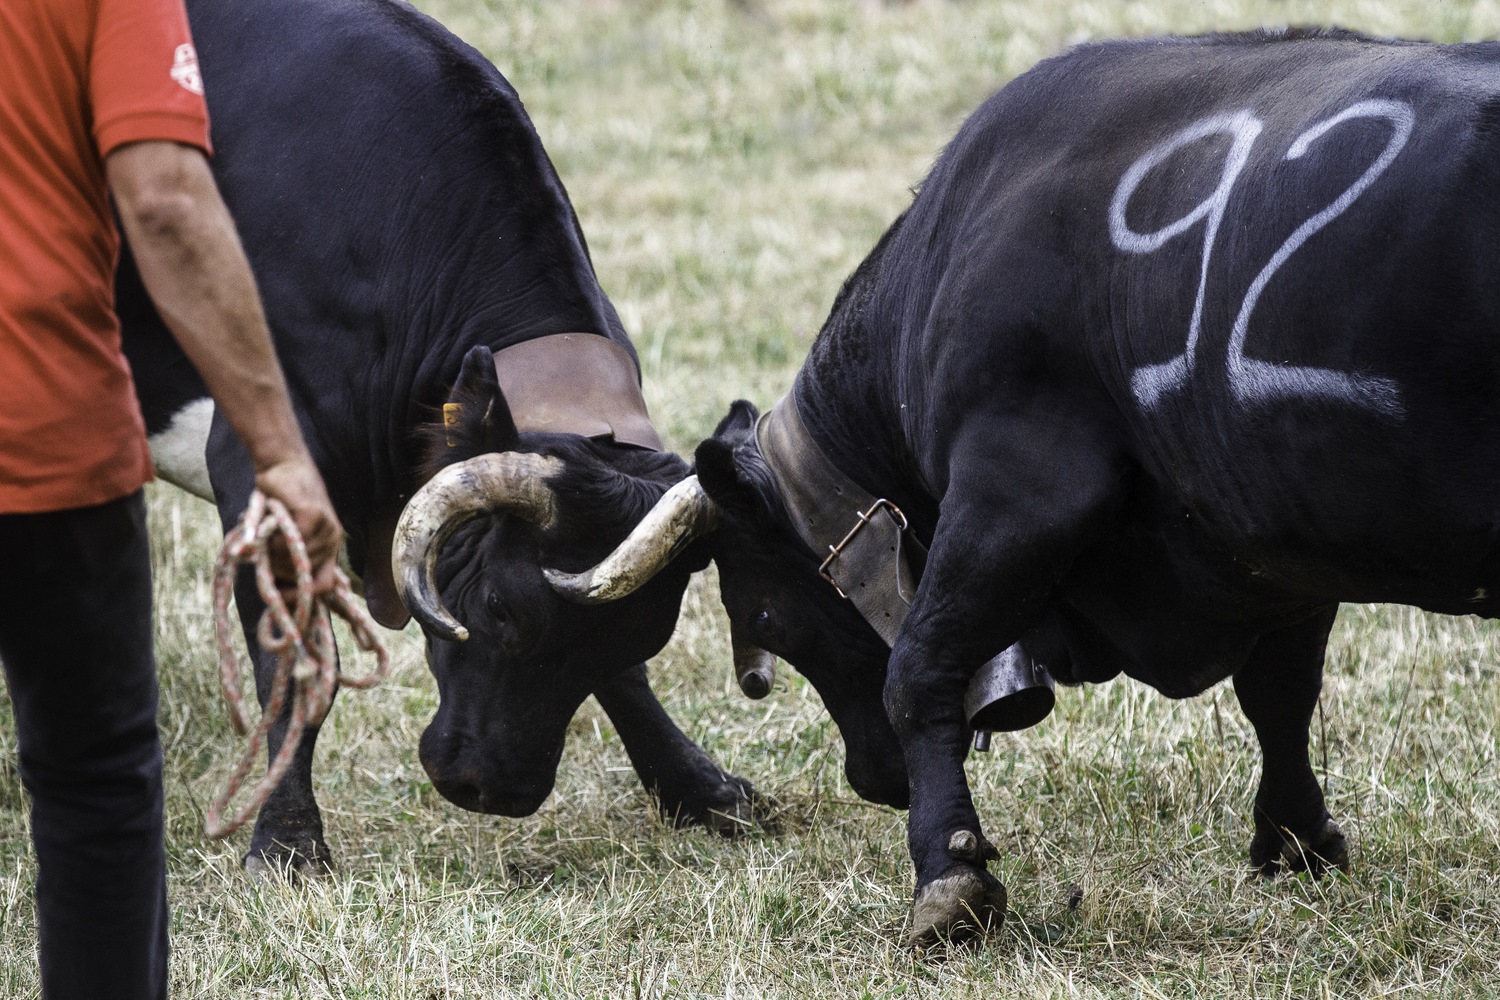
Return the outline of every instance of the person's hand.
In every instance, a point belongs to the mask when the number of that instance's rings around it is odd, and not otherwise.
[[[343,541],[343,529],[328,497],[323,481],[310,457],[305,456],[284,460],[258,471],[255,484],[266,496],[275,498],[285,505],[302,535],[311,565],[315,593],[325,593],[333,587],[338,554]],[[287,547],[278,538],[270,553],[273,571],[279,583],[292,584],[296,577]]]

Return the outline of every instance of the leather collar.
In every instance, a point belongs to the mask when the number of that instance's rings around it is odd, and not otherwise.
[[[655,451],[665,450],[648,414],[636,361],[625,348],[604,336],[587,333],[563,333],[536,338],[493,352],[497,378],[518,430],[569,433]]]
[[[889,646],[894,644],[915,592],[915,578],[903,547],[917,543],[908,535],[906,517],[892,502],[869,494],[828,460],[804,426],[793,391],[758,419],[755,431],[758,444],[799,537],[823,562],[819,574],[848,599]]]
[[[926,555],[921,543],[908,531],[906,517],[894,504],[866,492],[829,461],[804,427],[793,391],[757,421],[755,437],[798,535],[811,550],[825,559],[819,573],[849,599],[889,647],[894,645],[915,592],[915,578],[907,554],[913,550]],[[1049,714],[1055,701],[1050,673],[1016,644],[981,666],[971,679],[965,697],[965,715],[975,730],[1016,731],[1035,725]],[[977,749],[989,749],[988,735],[975,743]]]

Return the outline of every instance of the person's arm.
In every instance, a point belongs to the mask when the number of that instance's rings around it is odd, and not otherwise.
[[[196,148],[164,140],[120,145],[105,160],[108,183],[143,283],[169,329],[204,381],[224,415],[250,452],[259,489],[287,505],[304,537],[320,589],[330,584],[343,531],[298,428],[252,275],[231,218],[217,190],[204,154]]]

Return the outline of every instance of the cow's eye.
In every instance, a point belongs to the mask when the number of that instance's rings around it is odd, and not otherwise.
[[[505,606],[498,593],[492,591],[488,594],[486,602],[488,611],[495,619],[503,621],[507,618]]]
[[[753,614],[751,620],[751,631],[756,637],[764,642],[773,642],[780,638],[780,629],[777,628],[775,619],[771,611],[767,609],[761,609]]]

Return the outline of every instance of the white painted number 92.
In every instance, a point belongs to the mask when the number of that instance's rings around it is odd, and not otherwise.
[[[1205,222],[1199,282],[1184,352],[1167,362],[1141,367],[1132,374],[1132,391],[1144,409],[1154,409],[1163,394],[1184,385],[1193,375],[1212,251],[1234,186],[1264,125],[1249,110],[1217,115],[1193,123],[1149,150],[1124,173],[1112,200],[1109,217],[1111,239],[1120,252],[1150,254],[1201,222]],[[1243,299],[1228,342],[1227,367],[1230,387],[1237,400],[1266,403],[1284,397],[1321,397],[1368,406],[1395,417],[1401,410],[1397,386],[1392,380],[1319,368],[1277,365],[1245,357],[1245,342],[1254,307],[1271,278],[1307,240],[1343,213],[1386,170],[1410,138],[1414,120],[1411,106],[1398,100],[1363,100],[1307,129],[1292,142],[1285,159],[1300,159],[1319,138],[1346,121],[1364,118],[1386,119],[1393,129],[1385,147],[1373,163],[1328,206],[1301,224],[1283,243],[1255,277]],[[1217,186],[1205,199],[1180,218],[1149,234],[1132,231],[1125,218],[1130,199],[1146,176],[1177,150],[1221,133],[1233,136]]]

